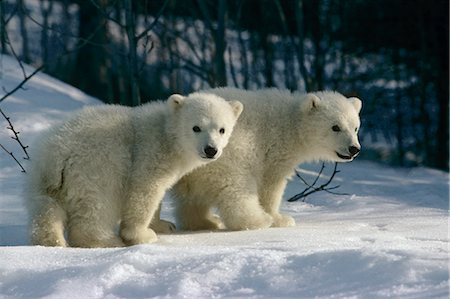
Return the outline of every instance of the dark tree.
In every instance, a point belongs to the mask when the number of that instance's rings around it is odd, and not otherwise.
[[[97,0],[95,5],[90,1],[81,0],[76,3],[79,5],[79,25],[78,29],[79,39],[79,49],[76,54],[75,68],[72,77],[72,81],[74,85],[91,95],[99,98],[105,101],[110,101],[112,96],[111,92],[110,69],[111,64],[110,57],[107,47],[110,39],[107,25],[107,20],[103,12],[97,6],[106,10],[107,0]]]

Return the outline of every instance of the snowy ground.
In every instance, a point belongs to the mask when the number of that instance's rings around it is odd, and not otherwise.
[[[351,194],[336,196],[322,192],[311,196],[306,202],[283,202],[282,209],[296,218],[297,226],[292,228],[270,229],[256,231],[183,233],[161,236],[158,243],[117,249],[48,248],[29,246],[26,231],[26,216],[21,195],[22,183],[26,175],[5,153],[0,152],[0,298],[285,298],[387,298],[449,298],[448,174],[427,168],[396,169],[365,161],[358,161],[338,166],[341,170],[334,182],[342,184],[338,191]],[[44,128],[73,110],[86,104],[99,104],[96,100],[87,96],[75,89],[44,75],[38,75],[20,91],[0,104],[0,108],[9,116],[27,145]],[[10,90],[22,78],[19,69],[9,57],[1,56],[0,89]],[[0,142],[20,158],[22,154],[5,129],[6,121],[0,119]],[[295,178],[288,186],[285,198],[302,190],[304,186]],[[302,171],[305,178],[311,180],[319,165],[309,165]],[[163,217],[171,219],[172,205],[169,198],[165,203]]]

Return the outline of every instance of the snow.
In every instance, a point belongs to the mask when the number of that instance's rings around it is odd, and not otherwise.
[[[26,229],[27,219],[21,194],[22,184],[26,176],[7,154],[0,152],[0,298],[313,298],[449,298],[448,173],[426,168],[396,168],[361,160],[339,165],[341,171],[332,183],[342,185],[337,191],[350,195],[333,195],[323,192],[313,194],[304,202],[282,202],[282,210],[296,218],[297,226],[289,228],[275,228],[253,231],[181,232],[171,235],[161,235],[158,243],[114,249],[47,248],[29,245]],[[29,144],[37,133],[83,105],[99,105],[98,101],[67,85],[41,73],[27,83],[24,88],[0,104],[0,108],[10,117],[25,144]],[[19,82],[22,74],[15,61],[6,56],[1,56],[0,87],[10,90]],[[22,158],[20,148],[9,136],[6,121],[1,119],[0,142],[15,153],[26,169],[28,165]],[[313,180],[320,165],[301,165],[302,176],[309,181]],[[303,184],[295,178],[288,184],[285,199],[303,190]],[[170,198],[164,200],[163,218],[173,221],[173,204]],[[325,171],[328,176],[332,168],[328,164]],[[33,70],[27,66],[27,74]]]

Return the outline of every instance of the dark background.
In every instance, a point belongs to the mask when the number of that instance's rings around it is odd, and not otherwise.
[[[425,165],[447,170],[449,166],[448,132],[449,92],[448,64],[449,52],[449,2],[445,0],[182,0],[80,0],[76,1],[0,0],[0,37],[2,53],[18,56],[22,60],[35,66],[45,65],[45,72],[107,102],[134,105],[157,99],[164,99],[173,92],[185,94],[199,89],[217,86],[235,86],[248,89],[275,87],[304,91],[336,90],[346,95],[360,97],[363,101],[361,138],[366,158],[403,166]]]

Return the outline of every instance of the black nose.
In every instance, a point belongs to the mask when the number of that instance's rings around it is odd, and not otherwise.
[[[360,148],[359,148],[355,146],[351,146],[349,147],[349,151],[351,155],[351,156],[355,156],[356,155],[360,152]]]
[[[214,157],[217,153],[218,152],[217,149],[208,145],[208,146],[205,147],[204,150],[205,153],[207,158],[212,159],[210,158],[214,158]]]

